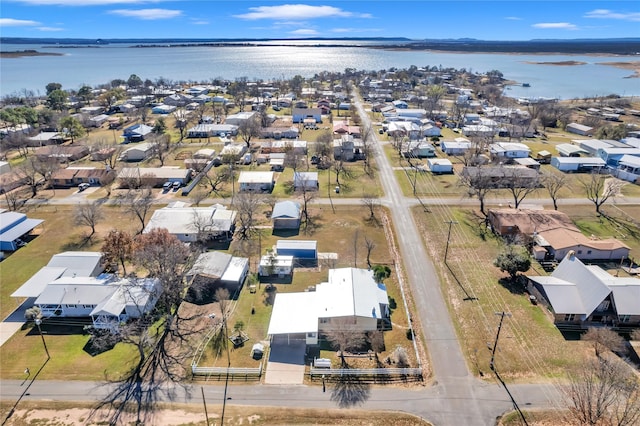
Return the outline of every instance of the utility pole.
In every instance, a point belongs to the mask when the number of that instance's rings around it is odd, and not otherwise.
[[[511,314],[503,311],[501,312],[494,313],[501,316],[494,343],[490,362],[490,369],[495,372],[494,359],[496,350],[501,329],[503,322],[505,316],[511,316]]]
[[[209,426],[209,421],[207,407],[204,392],[203,386],[201,386],[201,390],[203,402],[205,414],[206,424],[206,426]]]
[[[50,359],[50,356],[46,342],[42,333],[41,325],[42,321],[40,318],[36,318],[35,321],[35,323],[38,329],[45,351],[46,355],[47,355],[47,359]]]
[[[452,225],[454,224],[458,224],[458,222],[453,220],[443,222],[448,224],[448,233],[444,257],[444,261],[445,265],[447,261],[447,257],[449,246],[450,238]]]

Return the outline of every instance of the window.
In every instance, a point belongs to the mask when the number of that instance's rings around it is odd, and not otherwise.
[[[575,314],[566,314],[564,318],[564,321],[567,322],[571,322],[575,320]]]
[[[587,254],[591,254],[592,252],[592,250],[588,250],[587,253]]]
[[[619,321],[622,323],[626,323],[630,322],[630,315],[620,315],[619,317]]]
[[[84,304],[86,305],[82,305],[82,308],[87,309],[92,309],[96,306],[94,305],[88,305]]]
[[[582,250],[578,250],[577,253],[578,254],[582,254]]]
[[[329,322],[329,318],[320,318],[320,324],[328,324]]]
[[[316,337],[316,333],[314,332],[309,332],[308,334],[307,332],[307,337],[310,338],[314,338]]]
[[[65,305],[65,308],[75,308],[73,309],[77,308],[77,305],[73,304],[69,304]]]

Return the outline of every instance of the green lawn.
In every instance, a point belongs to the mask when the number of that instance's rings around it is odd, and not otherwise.
[[[504,280],[505,275],[491,264],[500,250],[502,243],[483,227],[483,220],[469,209],[441,207],[431,207],[427,214],[422,208],[414,208],[414,215],[419,225],[427,249],[434,260],[441,279],[441,284],[465,354],[472,369],[476,374],[485,375],[490,373],[489,364],[491,353],[487,348],[492,346],[499,320],[495,312],[508,312],[512,316],[505,319],[500,340],[499,351],[496,355],[496,365],[502,377],[509,381],[528,380],[551,380],[564,376],[567,367],[576,363],[588,350],[588,346],[580,342],[568,342],[555,327],[549,313],[540,305],[531,305],[527,296]],[[458,224],[453,225],[448,254],[448,267],[441,261],[445,248],[448,228],[442,224],[449,220],[456,220]],[[534,266],[531,274],[543,273],[541,269]]]

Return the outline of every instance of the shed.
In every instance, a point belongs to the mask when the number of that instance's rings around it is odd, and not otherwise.
[[[578,157],[582,154],[588,154],[588,152],[578,146],[571,144],[563,143],[565,144],[558,144],[556,147],[557,152],[563,157]]]
[[[451,160],[445,159],[433,158],[435,159],[428,159],[427,164],[430,171],[435,174],[453,173],[453,166]]]
[[[273,224],[273,229],[298,229],[300,226],[301,211],[299,203],[291,201],[282,201],[275,204],[271,216]]]
[[[551,160],[551,165],[561,171],[566,172],[588,172],[595,169],[599,169],[605,167],[606,165],[605,161],[597,157],[553,157]]]
[[[313,240],[278,240],[276,244],[276,252],[280,255],[287,255],[292,256],[296,259],[300,259],[313,260],[317,259],[317,241]]]
[[[307,190],[318,190],[319,186],[318,176],[318,172],[294,172],[294,190],[298,190],[303,188]]]
[[[261,257],[258,269],[258,274],[263,277],[276,276],[282,278],[286,276],[290,276],[293,274],[294,262],[294,256],[277,255],[269,254]]]

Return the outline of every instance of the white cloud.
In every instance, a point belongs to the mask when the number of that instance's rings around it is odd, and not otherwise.
[[[533,24],[532,27],[542,29],[561,29],[572,30],[576,30],[579,28],[575,25],[570,23],[562,22],[559,22],[555,23],[541,23]]]
[[[0,27],[6,27],[27,26],[31,26],[40,25],[40,22],[35,21],[31,20],[24,20],[9,18],[0,18]]]
[[[237,18],[247,20],[271,19],[278,20],[293,20],[336,17],[341,18],[353,17],[362,18],[370,18],[371,14],[365,14],[349,12],[333,6],[318,6],[299,4],[287,4],[289,5],[266,6],[250,7],[248,13],[233,16]]]
[[[123,9],[118,9],[116,10],[109,11],[109,13],[125,17],[129,17],[144,20],[150,20],[169,19],[181,16],[183,12],[181,10],[159,9],[141,9],[137,10]]]
[[[47,32],[53,32],[64,31],[64,29],[63,28],[55,27],[51,27],[43,26],[36,28],[40,31]]]
[[[588,12],[583,16],[586,18],[611,19],[620,20],[624,20],[636,22],[640,22],[640,12],[624,13],[615,12],[610,10],[604,9],[598,9]]]
[[[169,0],[11,0],[15,2],[33,5],[44,5],[67,6],[89,6],[104,5],[127,4],[132,4],[155,3]]]
[[[305,35],[303,36],[317,35],[318,33],[316,30],[312,29],[300,29],[289,32],[289,34],[296,35]]]
[[[507,16],[509,17],[505,17],[504,19],[509,20],[519,21],[523,19],[522,18],[513,16]]]
[[[195,25],[208,25],[209,23],[209,21],[201,19],[192,19],[192,23]]]

